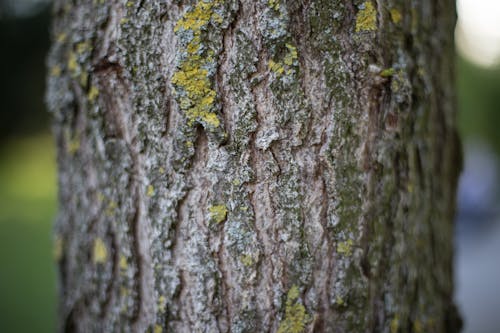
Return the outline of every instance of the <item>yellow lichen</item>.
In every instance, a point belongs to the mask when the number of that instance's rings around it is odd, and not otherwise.
[[[111,217],[114,215],[117,207],[117,203],[113,201],[110,201],[107,207],[105,212],[106,216]]]
[[[73,155],[79,150],[80,146],[80,141],[79,137],[72,137],[74,138],[69,138],[68,140],[66,149],[69,154],[72,155]]]
[[[287,43],[286,46],[289,52],[285,55],[284,62],[286,65],[290,66],[298,59],[298,55],[297,50],[295,46]]]
[[[382,77],[390,77],[396,74],[396,70],[393,68],[388,68],[383,70],[378,74]]]
[[[355,30],[356,32],[369,31],[373,31],[377,30],[377,13],[371,1],[370,0],[363,2],[362,8],[358,12],[356,16],[356,25]]]
[[[279,10],[280,6],[280,1],[278,0],[269,0],[268,3],[269,7],[277,11]]]
[[[124,255],[120,255],[119,264],[120,269],[123,270],[127,270],[128,268],[128,264],[127,259]]]
[[[58,65],[54,65],[56,66],[51,67],[50,71],[50,75],[55,77],[59,77],[60,76],[62,71],[60,66]]]
[[[284,74],[282,73],[286,70],[285,69],[282,64],[276,62],[271,59],[268,65],[269,69],[277,74]]]
[[[345,304],[345,302],[342,297],[338,296],[337,296],[335,301],[337,305],[341,306]]]
[[[81,54],[91,50],[91,44],[87,42],[81,42],[76,45],[76,52],[79,54]]]
[[[55,237],[53,245],[53,257],[55,261],[60,261],[62,257],[63,253],[63,241],[62,237],[58,235],[58,236]]]
[[[211,222],[220,223],[224,221],[226,219],[228,210],[227,209],[225,205],[214,205],[216,206],[211,206],[208,208]]]
[[[148,197],[152,197],[154,195],[155,191],[153,185],[148,185],[147,189],[146,194]]]
[[[61,33],[57,35],[56,40],[59,43],[64,43],[66,41],[67,35],[66,33]]]
[[[80,75],[80,85],[85,88],[86,86],[87,88],[88,80],[88,73],[86,71],[82,71]]]
[[[248,254],[241,257],[240,260],[244,266],[248,266],[246,267],[253,265],[254,261],[253,262],[253,257],[250,255]]]
[[[162,333],[163,331],[163,330],[162,326],[161,326],[157,324],[154,327],[154,333]]]
[[[93,247],[93,262],[96,264],[101,264],[106,262],[108,254],[106,246],[101,238],[97,238],[94,240]]]
[[[78,65],[76,56],[74,52],[70,52],[68,56],[68,60],[67,65],[70,72],[74,74],[75,73],[79,70],[79,65]]]
[[[398,9],[394,8],[390,10],[391,21],[392,19],[393,23],[398,24],[402,19],[402,15],[400,11]]]
[[[421,321],[417,319],[417,320],[414,321],[413,326],[413,331],[416,333],[422,333],[423,331],[423,325]]]
[[[126,287],[122,286],[120,288],[120,295],[121,297],[125,297],[129,296],[130,292]]]
[[[352,249],[353,241],[350,239],[346,240],[348,241],[338,243],[337,246],[337,253],[347,255],[345,256],[350,256],[352,253]]]
[[[304,332],[306,327],[310,320],[310,316],[308,315],[304,306],[298,301],[299,295],[299,288],[294,284],[287,294],[286,306],[285,311],[285,317],[280,324],[278,329],[278,333],[299,333]]]
[[[95,101],[99,94],[99,92],[98,88],[93,85],[92,85],[89,90],[88,95],[87,94],[88,99],[91,103]]]
[[[165,296],[161,295],[158,299],[158,311],[164,313],[166,309],[166,300]]]
[[[286,69],[286,74],[289,75],[293,74],[293,69],[292,71],[291,66],[295,65],[298,58],[297,50],[295,46],[288,43],[285,45],[288,51],[284,56],[282,61],[277,62],[272,59],[270,59],[268,64],[268,68],[279,76],[283,75]]]
[[[397,333],[399,328],[399,316],[397,315],[396,314],[392,320],[391,319],[390,328],[390,332],[393,333]]]
[[[222,17],[218,14],[213,12],[214,7],[221,3],[221,0],[217,0],[212,2],[206,2],[200,0],[190,11],[186,12],[182,18],[178,21],[174,29],[175,32],[184,31],[192,31],[193,37],[185,47],[188,56],[180,63],[178,71],[174,72],[171,82],[178,87],[180,92],[183,93],[179,101],[179,106],[185,113],[191,126],[195,121],[199,121],[213,128],[220,127],[220,121],[217,116],[213,111],[216,96],[216,92],[212,87],[207,67],[213,60],[213,53],[207,52],[203,55],[201,38],[202,30],[208,25],[211,20],[217,23],[222,23]]]

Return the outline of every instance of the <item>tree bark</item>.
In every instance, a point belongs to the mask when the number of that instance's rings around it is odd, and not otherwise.
[[[461,154],[456,132],[453,66],[454,0],[406,0],[346,1],[334,0],[155,0],[143,1],[57,0],[54,5],[53,45],[49,59],[48,104],[53,116],[58,151],[60,212],[55,228],[55,252],[60,274],[60,331],[88,332],[457,332],[461,323],[453,305],[452,252],[454,201]]]

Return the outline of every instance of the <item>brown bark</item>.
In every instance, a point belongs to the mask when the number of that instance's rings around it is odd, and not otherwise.
[[[456,183],[460,162],[460,150],[456,133],[453,85],[453,52],[454,0],[347,1],[327,0],[154,0],[146,1],[58,0],[54,4],[53,46],[49,59],[50,73],[47,102],[53,114],[58,149],[60,214],[55,228],[60,275],[60,331],[88,332],[458,332],[459,320],[452,303],[452,224]]]

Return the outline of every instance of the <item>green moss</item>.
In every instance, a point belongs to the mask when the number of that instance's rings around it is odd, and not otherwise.
[[[356,25],[355,32],[372,31],[377,31],[377,13],[371,1],[365,1],[362,6],[362,7],[358,12],[356,16]]]
[[[217,223],[217,224],[222,222],[226,219],[228,210],[227,209],[225,205],[214,205],[216,206],[211,206],[208,208],[210,217],[210,221],[213,222]]]
[[[293,285],[289,291],[287,295],[285,314],[285,318],[280,324],[278,329],[278,333],[299,333],[304,332],[306,327],[310,320],[310,317],[307,313],[305,308],[299,301],[299,290],[297,286]]]

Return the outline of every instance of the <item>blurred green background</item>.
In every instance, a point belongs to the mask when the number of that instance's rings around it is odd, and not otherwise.
[[[43,1],[22,11],[11,1],[2,1],[0,5],[0,43],[2,50],[0,54],[2,111],[0,115],[0,332],[55,332],[56,304],[55,266],[52,259],[51,230],[56,212],[56,197],[55,152],[49,130],[50,120],[43,103],[45,72],[45,59],[48,47],[49,10]],[[465,138],[478,138],[489,143],[493,150],[500,154],[500,67],[483,68],[472,64],[461,57],[457,57],[458,74],[457,78],[460,118],[460,129]]]
[[[15,4],[11,1],[2,1],[0,5],[0,66],[1,70],[0,89],[1,106],[0,119],[0,333],[19,332],[54,332],[56,313],[56,281],[55,268],[52,258],[52,241],[51,230],[56,211],[56,196],[55,153],[49,130],[49,116],[45,109],[43,101],[45,74],[45,61],[49,43],[48,39],[49,9],[39,4],[24,11]],[[26,0],[20,0],[17,5],[21,5]]]

